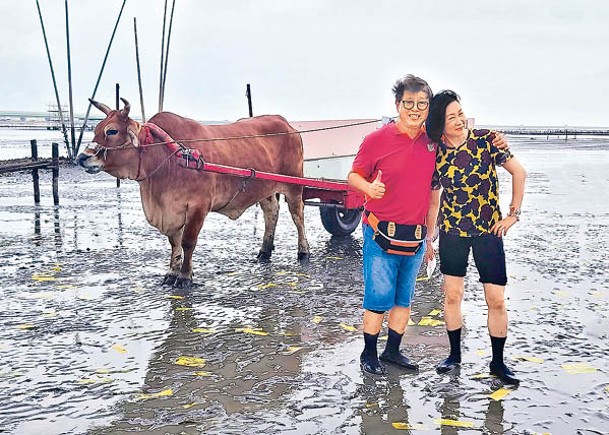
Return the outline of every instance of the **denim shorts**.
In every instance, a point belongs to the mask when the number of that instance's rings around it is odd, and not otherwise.
[[[459,237],[461,236],[441,232],[439,244],[440,268],[443,274],[452,276],[461,277],[465,277],[468,264],[468,260],[470,249],[473,253],[473,258],[479,274],[481,283],[486,283],[505,286],[507,282],[506,263],[502,238],[490,233],[474,237]]]
[[[414,294],[417,275],[425,254],[425,245],[423,245],[415,255],[409,256],[394,254],[389,254],[382,250],[373,239],[374,231],[368,224],[363,224],[363,259],[364,293],[363,308],[368,310],[383,311],[389,310],[395,306],[410,308]]]

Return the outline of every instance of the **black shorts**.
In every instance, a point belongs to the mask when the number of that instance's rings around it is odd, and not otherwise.
[[[475,264],[479,273],[481,283],[486,283],[505,286],[507,282],[505,256],[502,238],[498,237],[493,234],[485,234],[474,237],[462,237],[441,232],[439,242],[440,269],[443,274],[452,276],[465,277],[470,249],[472,249]]]

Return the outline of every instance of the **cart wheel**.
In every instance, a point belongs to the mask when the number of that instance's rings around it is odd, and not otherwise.
[[[342,207],[322,206],[320,208],[320,215],[322,223],[325,229],[334,236],[343,237],[351,234],[359,225],[361,218],[361,211],[358,209],[346,209]]]

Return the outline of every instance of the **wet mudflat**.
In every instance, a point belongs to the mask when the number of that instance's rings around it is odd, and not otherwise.
[[[609,284],[609,174],[609,144],[600,140],[512,140],[512,148],[529,172],[523,218],[506,239],[509,281],[507,289],[510,329],[505,356],[522,381],[519,388],[505,388],[486,376],[490,354],[483,294],[473,267],[466,282],[463,364],[459,374],[438,376],[433,367],[447,352],[439,274],[419,282],[410,326],[402,347],[421,363],[420,374],[407,374],[391,367],[386,377],[363,376],[357,363],[361,349],[361,233],[345,239],[334,239],[322,228],[316,208],[307,208],[307,231],[313,254],[308,265],[296,262],[296,232],[283,203],[273,260],[265,264],[253,263],[264,228],[261,210],[252,207],[236,223],[216,214],[207,219],[194,256],[195,286],[187,291],[160,286],[170,256],[167,240],[145,222],[135,182],[123,182],[119,190],[108,175],[89,176],[76,168],[61,168],[60,207],[53,209],[49,175],[41,174],[42,205],[33,206],[31,176],[23,173],[0,178],[0,432],[19,434],[119,434],[123,433],[178,434],[388,434],[392,433],[485,434],[609,434]],[[503,193],[501,204],[507,208],[510,194]],[[506,193],[508,178],[501,178]]]

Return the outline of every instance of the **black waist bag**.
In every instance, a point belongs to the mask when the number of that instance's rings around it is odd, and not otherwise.
[[[415,255],[422,246],[426,236],[426,226],[422,225],[404,225],[389,221],[380,221],[373,213],[366,211],[367,220],[374,232],[373,240],[387,253],[402,255]]]

